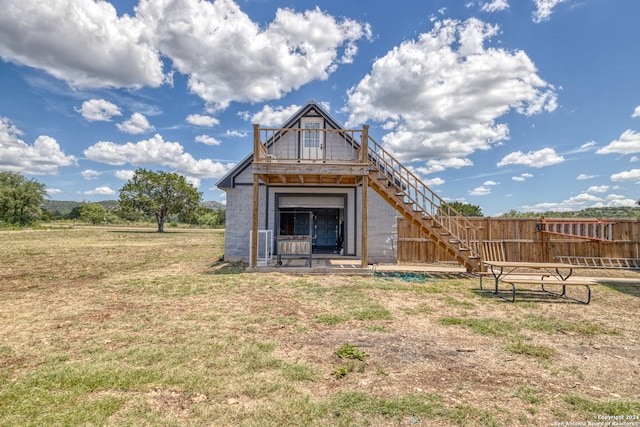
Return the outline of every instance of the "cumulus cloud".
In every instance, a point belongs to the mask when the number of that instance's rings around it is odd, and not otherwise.
[[[575,178],[578,180],[583,180],[592,179],[598,176],[596,175],[589,175],[582,173]]]
[[[163,65],[158,50],[141,34],[146,23],[127,15],[118,17],[115,7],[107,1],[81,0],[22,0],[3,7],[0,16],[0,56],[14,62],[41,69],[75,87],[121,87],[160,86],[166,79],[162,69]]]
[[[469,194],[473,196],[485,196],[491,194],[491,187],[499,185],[499,183],[491,180],[487,181],[485,181],[482,185],[474,189],[469,191]]]
[[[125,133],[135,135],[146,133],[155,130],[155,127],[150,124],[147,119],[143,114],[135,112],[128,120],[123,122],[116,125],[119,130]]]
[[[620,172],[621,173],[612,174],[610,178],[613,181],[640,181],[640,169],[632,169],[632,170]]]
[[[125,181],[131,180],[134,176],[136,171],[132,170],[117,170],[114,174],[114,176],[118,179]]]
[[[233,0],[176,0],[170,1],[140,0],[133,15],[118,15],[114,6],[107,1],[84,0],[22,0],[4,8],[0,18],[0,56],[14,62],[41,69],[75,87],[157,87],[172,80],[172,73],[176,71],[188,76],[188,88],[207,103],[208,107],[215,111],[224,109],[233,101],[258,102],[277,98],[314,80],[324,80],[341,64],[351,63],[358,50],[356,43],[363,38],[371,38],[371,26],[347,18],[337,19],[317,8],[301,12],[286,8],[277,10],[275,19],[262,27],[248,17]],[[173,72],[163,72],[163,56],[171,61]]]
[[[537,23],[548,21],[553,13],[553,9],[560,4],[565,2],[568,0],[534,0],[537,9],[533,12],[532,17],[533,21]]]
[[[324,80],[342,63],[349,63],[357,52],[356,42],[363,37],[371,37],[370,27],[347,18],[339,20],[317,8],[300,13],[290,9],[278,9],[274,20],[262,28],[254,22],[232,0],[220,0],[213,2],[193,0],[176,0],[170,3],[151,0],[142,0],[136,10],[136,17],[146,26],[145,37],[165,55],[171,58],[176,69],[189,77],[188,84],[191,91],[204,100],[212,111],[224,110],[232,101],[258,102],[271,99],[275,99],[314,80]]]
[[[640,106],[637,106],[632,114],[632,118],[640,117]]]
[[[521,207],[522,210],[534,212],[556,211],[560,212],[573,211],[578,211],[590,207],[599,202],[602,202],[602,198],[585,193],[583,193],[560,202],[547,202],[534,205],[526,205]]]
[[[613,141],[605,147],[601,148],[596,151],[597,154],[631,154],[640,153],[640,133],[629,129],[621,135],[619,139]]]
[[[94,189],[95,190],[86,191],[82,194],[89,195],[115,195],[116,191],[107,186],[101,186]]]
[[[92,169],[88,169],[83,171],[82,170],[81,175],[87,180],[93,180],[98,179],[101,174],[101,172]]]
[[[195,141],[198,142],[211,146],[216,146],[222,144],[220,143],[222,142],[215,138],[208,135],[204,135],[195,136]]]
[[[512,180],[515,181],[519,182],[523,182],[528,179],[533,177],[533,175],[528,173],[527,173],[520,174],[522,175],[512,177]]]
[[[602,185],[600,186],[592,186],[587,189],[587,193],[606,193],[611,187],[607,185]]]
[[[39,136],[31,146],[18,138],[24,133],[13,125],[9,119],[4,117],[0,117],[0,170],[4,171],[36,175],[56,175],[59,167],[77,165],[77,159],[71,155],[67,155],[62,151],[60,146],[54,138],[44,135]]]
[[[498,167],[514,164],[524,165],[536,168],[540,168],[564,162],[563,156],[557,154],[553,148],[545,148],[537,151],[531,151],[527,153],[523,153],[522,151],[518,151],[511,153],[504,157],[501,161],[497,163]]]
[[[436,22],[432,31],[420,35],[417,40],[406,41],[375,61],[370,72],[348,93],[348,106],[351,113],[345,127],[354,127],[370,121],[382,122],[390,132],[383,137],[384,146],[404,162],[438,158],[463,158],[478,150],[487,150],[509,138],[509,130],[507,125],[495,122],[502,116],[513,111],[526,116],[554,110],[557,106],[555,88],[539,77],[535,66],[525,52],[484,47],[485,42],[498,33],[499,28],[476,19],[470,19],[464,22],[449,20]]]
[[[607,201],[606,204],[607,207],[631,207],[636,205],[637,201],[633,199],[630,199],[625,196],[616,194],[609,194],[606,198]]]
[[[157,133],[154,137],[134,143],[130,142],[121,145],[107,141],[101,141],[85,149],[83,153],[90,160],[111,165],[123,165],[128,164],[137,166],[142,165],[153,165],[170,167],[178,173],[195,178],[218,178],[224,175],[234,164],[230,163],[224,164],[206,159],[196,160],[189,154],[184,152],[183,146],[176,142],[166,141]]]
[[[485,196],[491,194],[491,189],[487,187],[483,186],[481,186],[469,191],[470,196]]]
[[[243,119],[252,123],[268,127],[272,127],[279,126],[296,113],[301,107],[295,104],[293,104],[287,107],[273,107],[269,105],[265,105],[260,111],[252,115],[246,112],[240,113]]]
[[[227,130],[225,133],[225,135],[231,137],[235,137],[242,138],[247,136],[248,135],[247,132],[234,130]]]
[[[459,169],[466,166],[472,166],[473,162],[467,158],[446,158],[444,159],[432,159],[426,162],[426,165],[423,167],[417,167],[416,170],[421,173],[426,175],[443,171],[451,168],[455,169]]]
[[[207,127],[211,127],[215,126],[219,124],[219,120],[214,117],[206,115],[194,114],[190,114],[192,115],[187,116],[186,121],[191,124],[196,126]]]
[[[482,3],[481,8],[482,11],[487,12],[495,12],[505,10],[509,8],[509,5],[507,0],[494,0]]]
[[[122,114],[118,106],[108,101],[101,99],[91,99],[82,103],[82,105],[78,111],[81,113],[82,117],[89,121],[111,121],[112,116],[121,116]]]

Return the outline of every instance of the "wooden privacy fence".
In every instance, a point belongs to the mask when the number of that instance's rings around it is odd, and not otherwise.
[[[614,223],[610,229],[611,241],[599,240],[591,240],[575,236],[545,232],[541,218],[497,218],[483,217],[481,218],[468,218],[472,225],[483,227],[483,241],[502,241],[504,248],[504,255],[507,261],[548,262],[559,261],[560,257],[623,258],[640,259],[640,219],[618,219],[606,220]],[[440,262],[456,261],[445,250],[432,241],[420,235],[419,231],[403,218],[398,218],[397,262]],[[577,222],[599,221],[595,219],[576,219]]]

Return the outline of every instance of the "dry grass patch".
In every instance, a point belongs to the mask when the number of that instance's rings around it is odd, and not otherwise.
[[[173,230],[159,235],[151,230],[99,229],[0,231],[3,262],[0,271],[0,424],[11,426],[38,425],[241,425],[249,426],[304,425],[332,426],[375,425],[551,425],[556,421],[597,421],[597,415],[639,414],[640,327],[636,318],[640,305],[638,285],[606,285],[597,287],[589,307],[558,298],[508,303],[478,291],[478,282],[464,278],[410,275],[386,277],[303,276],[244,273],[244,265],[222,262],[223,232],[207,230]],[[343,367],[345,375],[335,375]]]

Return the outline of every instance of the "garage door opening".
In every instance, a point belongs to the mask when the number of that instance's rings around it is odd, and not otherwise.
[[[344,219],[343,209],[331,208],[316,208],[312,209],[296,208],[292,209],[287,208],[280,209],[279,218],[279,235],[310,235],[312,238],[312,254],[336,254],[343,253],[344,241]]]

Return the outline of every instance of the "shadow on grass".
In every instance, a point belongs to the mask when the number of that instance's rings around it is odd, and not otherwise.
[[[245,273],[249,263],[241,262],[233,262],[221,261],[217,261],[209,265],[208,269],[204,274],[238,274]]]
[[[575,300],[575,299],[563,297],[550,292],[523,288],[516,291],[515,303],[540,303],[563,304],[571,304],[586,305],[581,302]],[[512,293],[510,289],[508,291],[507,288],[499,290],[498,294],[493,293],[493,289],[489,291],[485,289],[473,289],[472,292],[480,297],[488,299],[493,299],[497,301],[511,303]],[[581,294],[578,298],[585,298]]]
[[[611,283],[602,281],[601,285],[611,289],[631,296],[640,297],[640,281],[636,283]]]

